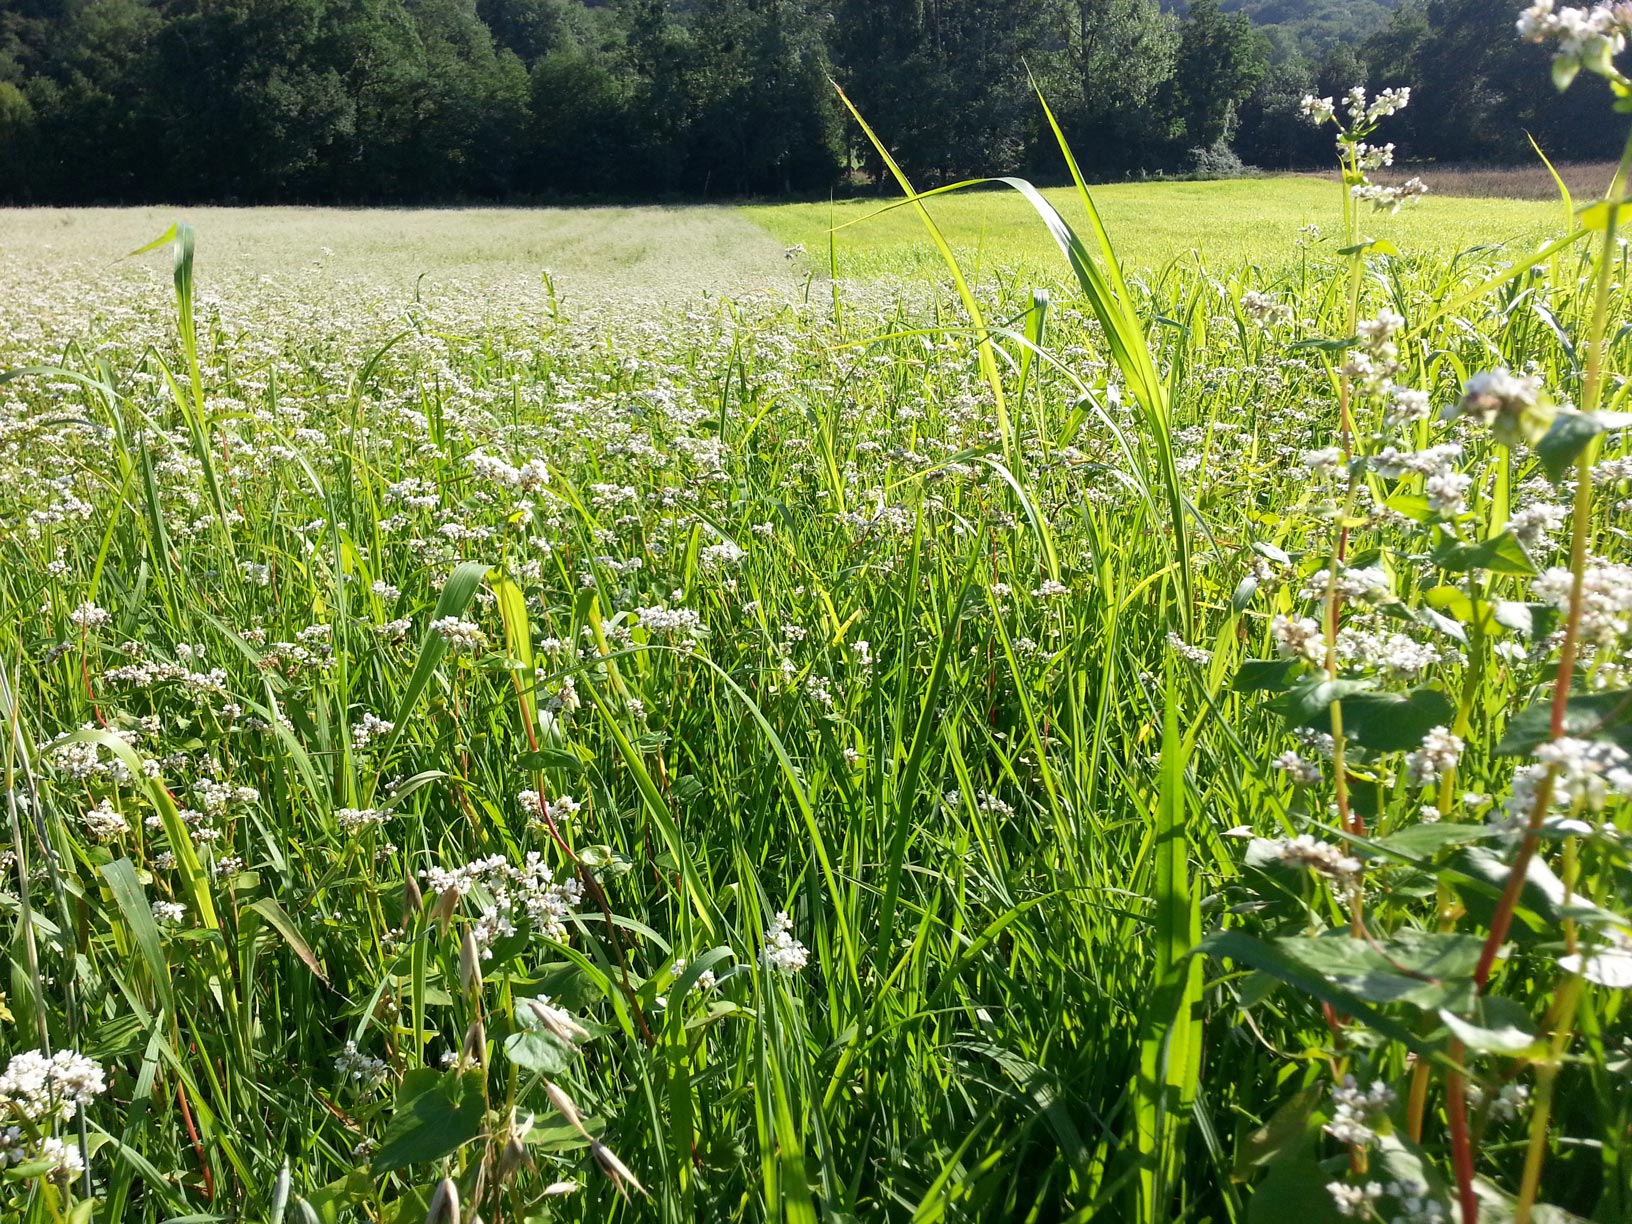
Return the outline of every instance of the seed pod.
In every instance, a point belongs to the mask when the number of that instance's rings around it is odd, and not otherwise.
[[[632,1173],[609,1147],[598,1141],[593,1141],[591,1145],[591,1153],[617,1189],[627,1197],[629,1187],[644,1195],[645,1190]]]
[[[426,1216],[426,1224],[460,1224],[461,1217],[459,1196],[456,1184],[449,1178],[443,1178],[438,1184],[431,1199]]]
[[[478,1017],[472,1021],[465,1036],[461,1060],[469,1060],[483,1067],[487,1066],[486,1053],[486,1035],[484,1022]]]
[[[405,877],[402,911],[402,925],[405,931],[410,927],[414,918],[423,907],[423,897],[420,889],[413,876],[410,874]]]
[[[584,1128],[576,1106],[560,1087],[551,1080],[545,1079],[544,1084],[546,1096],[561,1115],[576,1129],[587,1138],[592,1138]]]
[[[464,932],[460,947],[459,968],[461,984],[467,993],[473,994],[479,991],[483,984],[481,965],[481,956],[476,944],[472,931],[467,927]]]
[[[435,917],[441,928],[445,932],[457,907],[460,897],[460,890],[456,887],[450,887],[442,892],[438,898],[435,911]]]

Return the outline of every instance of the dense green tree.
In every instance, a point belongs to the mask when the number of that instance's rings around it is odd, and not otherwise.
[[[1223,14],[1217,0],[1192,0],[1182,24],[1173,75],[1166,84],[1163,101],[1172,122],[1171,137],[1186,149],[1210,149],[1227,143],[1233,137],[1239,120],[1239,110],[1267,69],[1267,48],[1244,14]]]
[[[1047,37],[1058,49],[1040,59],[1041,84],[1072,146],[1074,155],[1087,172],[1110,177],[1148,165],[1151,147],[1165,136],[1154,103],[1173,73],[1180,40],[1177,21],[1153,0],[1056,0],[1048,7]],[[1052,141],[1044,135],[1038,143],[1039,165],[1053,168],[1057,161]]]

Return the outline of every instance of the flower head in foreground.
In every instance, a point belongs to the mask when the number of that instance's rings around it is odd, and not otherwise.
[[[779,911],[773,918],[766,934],[764,962],[767,966],[781,973],[791,975],[804,968],[808,961],[808,951],[791,933],[791,921],[785,912]]]

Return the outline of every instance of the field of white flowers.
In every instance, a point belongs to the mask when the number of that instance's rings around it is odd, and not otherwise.
[[[210,234],[178,226],[116,278],[0,272],[0,643],[6,947],[0,994],[0,1217],[36,1222],[714,1220],[1567,1221],[1632,1219],[1632,563],[1625,171],[1551,241],[1427,259],[1365,238],[1366,216],[1416,190],[1368,184],[1402,93],[1308,101],[1312,121],[1340,125],[1343,244],[1308,242],[1276,267],[1121,276],[1088,199],[1070,224],[1035,200],[1065,256],[1061,281],[852,286],[620,311],[501,280],[409,293],[391,279],[195,275]],[[1624,10],[1541,7],[1523,29],[1623,98]]]

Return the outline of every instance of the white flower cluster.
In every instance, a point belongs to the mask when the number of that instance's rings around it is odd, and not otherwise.
[[[660,604],[636,609],[636,615],[640,625],[649,632],[690,638],[697,636],[701,628],[700,614],[695,609],[681,608],[667,608]]]
[[[1632,627],[1632,565],[1613,563],[1588,565],[1583,574],[1580,631],[1583,642],[1598,648],[1612,648]],[[1545,571],[1532,581],[1532,594],[1540,601],[1550,604],[1564,613],[1568,612],[1573,579],[1569,568],[1555,567]]]
[[[354,1040],[348,1040],[334,1062],[335,1069],[342,1079],[355,1084],[365,1092],[384,1083],[390,1070],[386,1061],[361,1053]]]
[[[791,975],[803,969],[808,961],[808,949],[793,937],[791,920],[785,912],[779,911],[773,918],[766,933],[764,959],[765,966],[781,973]]]
[[[4,1073],[0,1073],[0,1101],[10,1113],[37,1127],[51,1121],[69,1121],[107,1090],[105,1071],[96,1062],[74,1051],[60,1050],[50,1056],[36,1049],[12,1055]]]
[[[1359,860],[1345,853],[1338,846],[1319,841],[1307,833],[1276,844],[1276,856],[1283,865],[1295,868],[1306,868],[1337,880],[1350,880],[1360,872],[1362,865]]]
[[[1354,1076],[1349,1075],[1331,1089],[1332,1117],[1323,1129],[1342,1143],[1366,1147],[1376,1139],[1375,1123],[1392,1105],[1396,1098],[1392,1089],[1380,1082],[1367,1089],[1360,1088]]]
[[[1427,185],[1420,177],[1413,176],[1402,184],[1392,185],[1365,183],[1357,184],[1351,188],[1351,195],[1358,201],[1371,203],[1375,211],[1387,211],[1392,214],[1398,212],[1401,206],[1424,196],[1430,191]]]
[[[457,655],[473,654],[481,650],[487,642],[485,633],[474,623],[456,616],[446,616],[431,623],[431,631],[446,642],[449,653]]]
[[[1566,88],[1582,67],[1603,76],[1611,77],[1616,73],[1610,60],[1626,48],[1628,32],[1632,32],[1632,9],[1624,3],[1598,3],[1589,8],[1568,7],[1557,9],[1554,0],[1539,0],[1522,12],[1516,23],[1519,36],[1526,41],[1539,44],[1554,43],[1554,79],[1559,88]]]
[[[1272,619],[1270,631],[1278,652],[1282,657],[1301,659],[1313,665],[1323,665],[1325,658],[1325,647],[1322,629],[1319,623],[1310,617],[1290,617],[1278,614]]]
[[[1405,762],[1408,777],[1412,784],[1420,786],[1434,783],[1445,773],[1455,768],[1465,748],[1464,741],[1443,726],[1435,726],[1427,732],[1419,747],[1406,755]]]
[[[581,810],[582,804],[570,795],[562,794],[548,800],[548,808],[550,816],[559,823],[572,818]],[[517,793],[516,798],[518,804],[533,823],[543,823],[544,807],[537,790],[524,790]]]
[[[1327,1189],[1333,1200],[1335,1209],[1345,1218],[1370,1219],[1373,1205],[1383,1197],[1384,1187],[1374,1180],[1363,1184],[1351,1184],[1338,1181],[1327,1183]]]
[[[1581,804],[1593,811],[1600,811],[1609,797],[1632,795],[1632,758],[1616,744],[1608,741],[1594,741],[1566,736],[1538,747],[1535,752],[1536,759],[1557,769],[1556,786],[1567,801]]]
[[[476,479],[489,481],[525,492],[536,492],[548,485],[550,477],[547,464],[541,459],[529,460],[518,468],[499,458],[476,452],[466,459]]]
[[[109,840],[128,831],[129,827],[124,817],[113,808],[110,800],[105,799],[85,814],[83,819],[86,830],[93,839],[99,842]]]
[[[389,812],[374,808],[362,809],[347,807],[334,809],[336,821],[342,830],[355,833],[367,828],[383,825],[391,817]]]
[[[420,873],[428,888],[452,905],[480,884],[491,899],[478,916],[471,934],[485,958],[491,955],[491,946],[496,940],[516,934],[519,922],[529,923],[534,934],[560,942],[567,938],[566,921],[581,900],[581,883],[572,876],[557,882],[537,851],[529,852],[521,866],[512,866],[502,854],[478,860],[453,869],[430,868]]]
[[[69,620],[83,630],[90,631],[106,626],[112,619],[111,613],[86,600],[69,613]]]
[[[365,712],[361,720],[352,726],[351,731],[352,746],[356,749],[364,749],[375,740],[388,736],[394,731],[394,724],[382,719],[370,712]]]

